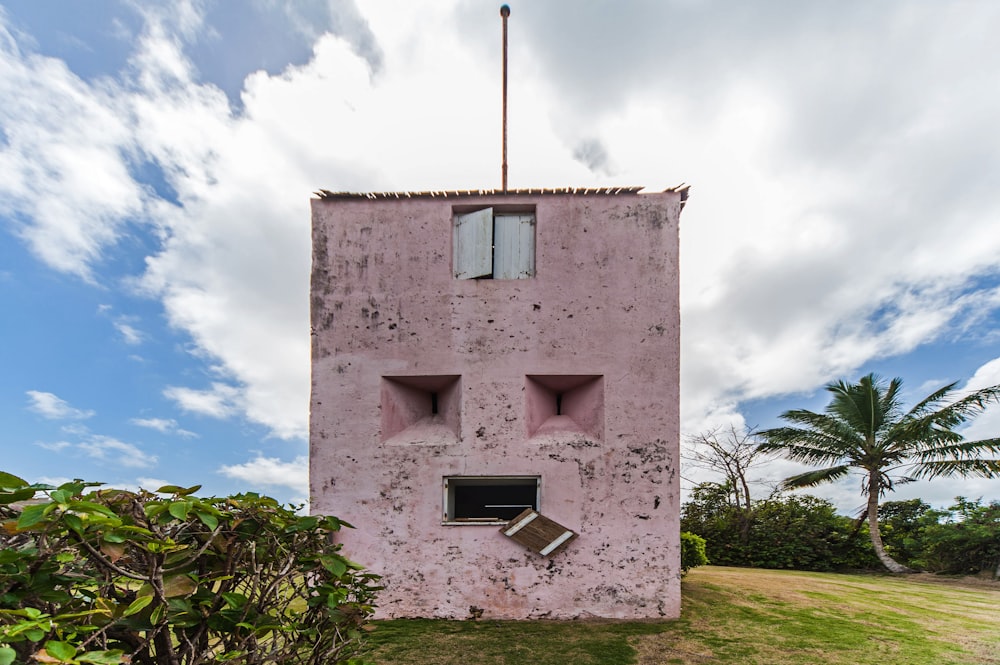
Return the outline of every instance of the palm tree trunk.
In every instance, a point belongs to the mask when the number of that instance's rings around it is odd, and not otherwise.
[[[868,522],[871,541],[875,552],[880,561],[890,572],[899,574],[904,573],[911,573],[915,571],[897,562],[887,554],[881,536],[878,521],[878,512],[879,486],[873,473],[869,481],[867,511]]]

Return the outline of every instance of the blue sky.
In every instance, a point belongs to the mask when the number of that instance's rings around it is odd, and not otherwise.
[[[117,485],[200,484],[215,494],[250,489],[301,502],[307,494],[309,198],[316,189],[371,191],[495,187],[499,179],[499,3],[471,0],[425,2],[326,0],[17,2],[0,2],[0,128],[0,406],[5,470],[42,482],[81,477]],[[683,428],[686,435],[729,424],[770,427],[785,408],[823,408],[825,383],[872,372],[902,377],[913,400],[952,380],[964,388],[1000,384],[1000,199],[995,192],[1000,176],[1000,98],[993,79],[1000,62],[989,27],[1000,23],[995,3],[877,5],[851,0],[829,7],[812,3],[650,2],[583,3],[555,0],[511,5],[510,177],[512,186],[692,185],[692,197],[682,217]],[[1000,480],[909,485],[894,497],[920,496],[942,506],[957,494],[1000,500]],[[856,479],[820,490],[846,511],[860,506]],[[978,438],[1000,435],[1000,413],[991,408],[968,432]],[[798,468],[777,460],[761,471],[762,488]]]

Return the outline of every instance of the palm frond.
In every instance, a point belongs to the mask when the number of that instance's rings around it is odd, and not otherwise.
[[[813,464],[831,464],[842,461],[846,457],[850,456],[853,450],[849,448],[845,448],[842,442],[835,438],[813,430],[785,427],[759,432],[763,440],[758,446],[759,450],[780,452],[790,459]]]
[[[786,489],[792,489],[810,487],[840,479],[848,474],[850,467],[849,465],[840,465],[832,467],[811,471],[787,478],[782,481],[782,486]]]
[[[1000,385],[990,387],[975,391],[956,401],[935,410],[929,409],[946,396],[956,384],[951,384],[934,393],[908,412],[900,421],[899,426],[908,429],[928,431],[934,428],[951,430],[980,414],[992,403],[1000,403]]]
[[[941,388],[924,398],[907,412],[903,419],[915,418],[919,418],[935,410],[940,402],[944,400],[950,392],[954,389],[958,382],[954,382]]]
[[[981,477],[989,479],[1000,478],[1000,459],[954,459],[946,460],[923,462],[916,464],[911,472],[913,477],[930,479],[939,477],[954,476],[968,477],[972,476]]]
[[[913,455],[919,462],[972,459],[983,455],[1000,454],[1000,438],[972,441],[965,441],[959,434],[957,440],[949,439],[934,445],[926,444],[913,451]]]

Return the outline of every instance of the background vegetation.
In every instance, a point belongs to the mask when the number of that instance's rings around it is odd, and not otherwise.
[[[705,538],[708,562],[717,565],[815,571],[875,570],[881,568],[867,532],[867,521],[839,515],[829,501],[806,495],[774,493],[769,497],[738,506],[730,499],[731,491],[725,484],[703,483],[694,489],[691,500],[682,506],[681,529]],[[878,510],[886,550],[894,558],[912,568],[929,572],[967,575],[986,574],[1000,576],[1000,502],[987,503],[957,496],[955,505],[945,510],[933,509],[919,499],[883,503]]]

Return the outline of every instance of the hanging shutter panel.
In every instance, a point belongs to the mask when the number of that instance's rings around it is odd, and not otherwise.
[[[462,279],[469,279],[491,275],[493,271],[493,213],[492,208],[481,210],[456,216],[454,238],[454,267],[455,277]]]
[[[526,509],[500,529],[505,536],[531,550],[544,556],[551,556],[562,550],[578,535],[573,531],[562,526],[532,509]]]
[[[494,259],[493,276],[497,279],[522,279],[532,277],[534,273],[534,255],[535,217],[531,214],[509,214],[505,215],[497,215],[494,220]]]

